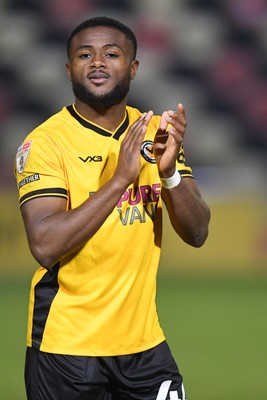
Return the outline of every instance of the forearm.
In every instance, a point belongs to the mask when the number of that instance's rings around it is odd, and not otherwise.
[[[162,197],[166,206],[170,219],[172,225],[177,234],[187,243],[195,247],[199,247],[203,245],[208,235],[208,226],[210,218],[210,212],[208,207],[201,197],[196,185],[191,178],[182,178],[182,179],[178,186],[171,189],[166,189],[162,188]]]
[[[67,211],[61,209],[58,212],[54,212],[49,215],[49,208],[46,214],[48,214],[40,219],[36,217],[34,226],[27,232],[30,248],[33,255],[40,264],[46,268],[50,268],[57,262],[67,255],[78,249],[95,234],[111,213],[126,189],[127,185],[119,181],[114,177],[90,198],[77,208]],[[31,213],[34,213],[34,205],[35,199],[31,203]],[[24,225],[27,227],[27,220]]]

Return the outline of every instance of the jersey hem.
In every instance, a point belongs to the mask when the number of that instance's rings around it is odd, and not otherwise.
[[[39,351],[47,353],[74,356],[98,357],[105,357],[122,356],[126,355],[137,354],[151,349],[155,347],[166,340],[165,336],[163,336],[148,345],[147,345],[131,351],[130,350],[120,351],[114,351],[92,350],[76,351],[72,351],[71,352],[69,348],[63,349],[57,349],[50,350],[46,348],[47,347],[41,345]],[[31,344],[27,343],[27,347],[35,348]]]

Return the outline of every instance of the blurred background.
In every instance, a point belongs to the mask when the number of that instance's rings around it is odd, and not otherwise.
[[[192,168],[204,198],[211,208],[212,216],[209,239],[202,249],[193,249],[183,243],[174,235],[168,221],[164,226],[163,250],[158,281],[158,305],[162,323],[171,348],[184,376],[188,400],[267,400],[266,374],[267,370],[267,187],[266,183],[267,161],[267,2],[263,0],[111,0],[0,0],[0,265],[0,309],[1,313],[0,342],[0,384],[2,400],[25,400],[23,384],[23,370],[26,329],[28,293],[31,277],[36,265],[29,252],[19,210],[17,189],[13,173],[13,166],[16,150],[25,136],[42,121],[73,101],[71,87],[66,74],[66,41],[71,30],[83,20],[94,16],[105,15],[118,19],[131,27],[136,34],[139,43],[138,54],[140,65],[137,77],[132,83],[129,104],[146,111],[151,109],[160,114],[167,109],[175,109],[178,102],[185,104],[188,122],[185,144],[186,160]]]

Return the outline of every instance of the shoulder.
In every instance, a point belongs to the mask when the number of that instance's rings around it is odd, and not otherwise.
[[[57,143],[57,135],[60,131],[59,126],[60,124],[64,125],[64,118],[65,110],[63,109],[46,120],[41,124],[35,128],[26,136],[21,144],[18,148],[16,155],[16,161],[18,172],[22,171],[29,156],[33,154],[40,155],[46,155],[46,157],[56,152],[57,148],[56,141]]]
[[[57,141],[57,137],[60,137],[64,132],[66,128],[66,120],[71,117],[68,112],[65,107],[60,111],[53,115],[36,127],[23,139],[22,145],[27,142],[32,146],[34,142],[36,145],[43,146],[50,143],[52,146]]]
[[[49,133],[51,131],[55,132],[55,130],[60,130],[60,127],[64,127],[66,121],[71,120],[72,118],[65,106],[64,108],[47,119],[41,124],[36,127],[30,134],[30,135],[34,136],[38,136],[39,133],[39,135],[43,132]]]

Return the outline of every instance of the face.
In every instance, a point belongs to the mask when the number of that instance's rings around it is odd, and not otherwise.
[[[108,27],[96,27],[85,29],[78,33],[73,39],[70,51],[70,63],[66,65],[69,76],[72,82],[73,90],[77,99],[93,107],[108,108],[120,103],[125,99],[128,93],[131,79],[134,79],[138,66],[138,61],[133,59],[133,50],[131,42],[127,39],[125,35],[116,29]]]

